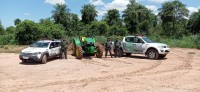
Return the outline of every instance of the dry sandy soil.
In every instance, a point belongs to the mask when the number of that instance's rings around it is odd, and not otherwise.
[[[47,64],[42,64],[35,62],[31,61],[25,64],[21,64],[17,54],[3,54],[5,53],[0,54],[0,91],[3,92],[38,92],[42,91],[49,92],[139,92],[190,92],[200,92],[200,50],[192,49],[187,49],[173,48],[166,58],[162,60],[149,60],[145,57],[141,55],[132,55],[131,57],[113,58],[104,58],[100,59],[87,57],[82,60],[78,60],[74,57],[68,54],[69,60],[63,60],[57,59],[49,61]]]

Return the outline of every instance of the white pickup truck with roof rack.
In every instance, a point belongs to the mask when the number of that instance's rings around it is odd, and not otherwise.
[[[132,54],[143,54],[149,58],[150,59],[152,59],[165,58],[165,57],[170,51],[170,49],[166,44],[153,42],[153,41],[146,37],[142,35],[137,35],[133,36],[126,36],[124,37],[122,42],[121,43],[121,54],[122,56],[124,52],[127,56],[130,56]]]

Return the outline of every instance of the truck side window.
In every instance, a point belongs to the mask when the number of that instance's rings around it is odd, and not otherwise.
[[[134,37],[129,37],[125,38],[125,41],[127,42],[134,43]]]
[[[59,42],[55,42],[55,47],[59,47],[60,45],[60,43]]]
[[[50,45],[50,49],[55,47],[54,44],[54,43],[53,41]]]
[[[145,43],[139,38],[135,38],[135,43]]]

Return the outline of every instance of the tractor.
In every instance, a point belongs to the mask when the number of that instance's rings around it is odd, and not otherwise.
[[[97,58],[102,58],[103,54],[103,46],[99,44],[96,44],[96,42],[94,38],[81,37],[81,39],[79,38],[74,38],[73,41],[73,53],[72,55],[76,56],[77,59],[82,59],[84,55],[89,55],[94,56],[95,54]]]

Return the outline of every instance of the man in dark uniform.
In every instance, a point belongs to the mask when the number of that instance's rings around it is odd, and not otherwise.
[[[110,39],[111,38],[107,38],[107,42],[105,44],[105,49],[106,53],[105,51],[105,57],[107,57],[107,56],[108,50],[111,56],[112,59],[112,54],[111,49],[112,43]]]
[[[67,59],[67,43],[65,38],[64,37],[61,41],[61,45],[60,54],[61,59],[63,59],[62,54],[63,52],[65,57],[63,58]]]
[[[114,49],[115,57],[120,57],[118,58],[122,57],[120,55],[120,51],[121,41],[120,43],[119,38],[116,38],[115,43],[114,41],[114,46],[115,48]]]

